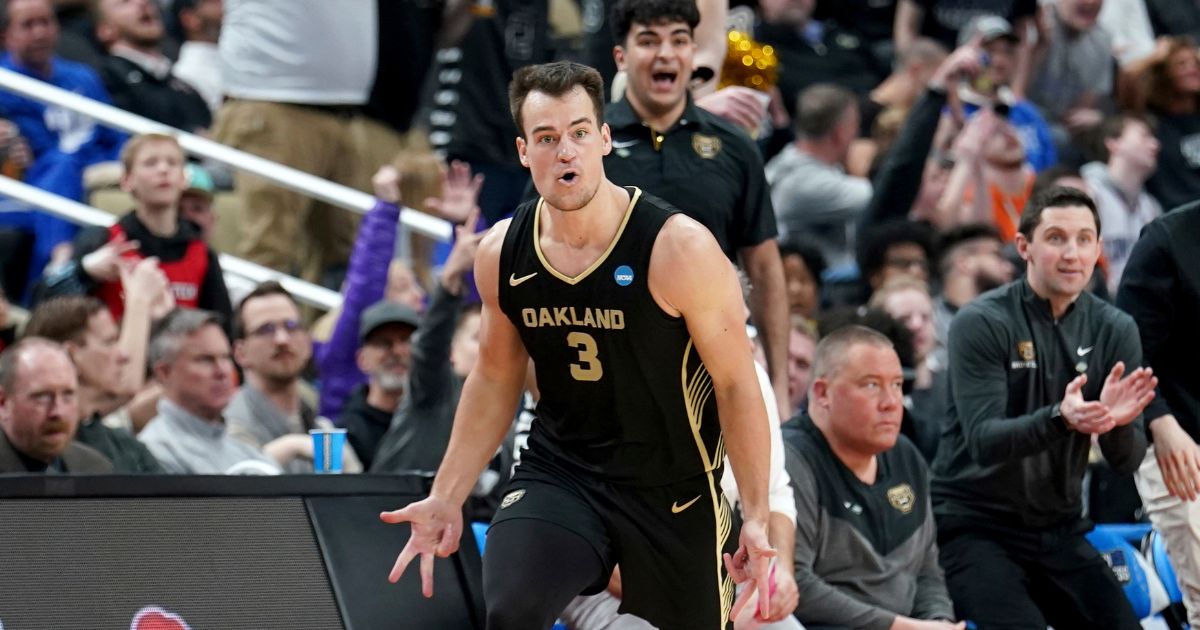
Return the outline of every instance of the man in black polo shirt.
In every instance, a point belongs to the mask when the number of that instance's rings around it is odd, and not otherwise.
[[[607,107],[604,115],[612,131],[613,150],[604,160],[605,171],[614,183],[647,189],[706,226],[713,233],[725,254],[739,263],[751,282],[751,317],[762,336],[772,383],[778,401],[788,401],[786,375],[788,328],[786,292],[782,264],[775,238],[778,233],[760,154],[747,135],[728,122],[696,106],[688,93],[696,46],[692,35],[700,17],[694,0],[620,0],[616,5],[611,19],[618,42],[613,56],[628,78],[624,99]]]
[[[1085,291],[1101,250],[1099,218],[1092,198],[1074,188],[1052,187],[1034,197],[1022,216],[1015,244],[1027,265],[1027,277],[984,294],[963,308],[952,322],[948,340],[950,406],[933,472],[932,493],[947,584],[959,617],[974,621],[979,628],[1141,628],[1112,571],[1084,537],[1092,524],[1082,517],[1081,484],[1094,435],[1107,462],[1122,475],[1136,470],[1147,448],[1140,413],[1153,397],[1156,380],[1142,364],[1136,323],[1127,315]]]

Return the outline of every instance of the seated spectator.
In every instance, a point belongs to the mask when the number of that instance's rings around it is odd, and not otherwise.
[[[139,384],[145,369],[145,347],[148,340],[149,300],[135,293],[152,282],[157,284],[159,293],[165,290],[166,282],[160,271],[140,280],[136,288],[131,284],[130,303],[141,303],[140,308],[131,308],[126,317],[129,325],[142,331],[141,354],[135,362],[122,346],[122,334],[104,304],[95,298],[84,296],[68,296],[42,302],[32,314],[25,334],[50,339],[62,344],[77,370],[79,384],[76,396],[79,420],[76,440],[97,450],[112,462],[115,473],[162,473],[162,468],[146,446],[136,440],[130,430],[109,428],[101,419],[128,401],[137,390],[128,390],[127,375],[136,369]],[[135,318],[143,318],[145,322],[134,322]]]
[[[205,131],[211,126],[213,118],[206,102],[192,86],[172,75],[172,63],[165,53],[163,47],[165,32],[158,3],[153,0],[98,0],[92,5],[96,38],[109,54],[101,61],[101,75],[115,106],[157,122],[192,133]]]
[[[926,628],[963,629],[966,625],[951,623],[955,616],[938,561],[935,524],[929,498],[928,471],[920,453],[899,434],[903,409],[903,372],[891,342],[877,331],[850,325],[832,333],[817,345],[808,411],[792,421],[799,424],[799,439],[787,447],[786,462],[796,504],[795,571],[801,598],[794,615],[809,628]],[[922,624],[920,620],[941,621]]]
[[[448,444],[455,413],[466,377],[474,369],[478,356],[480,314],[476,306],[464,307],[467,275],[473,268],[478,245],[485,233],[472,231],[466,226],[474,226],[480,211],[471,212],[465,224],[457,227],[455,243],[443,269],[443,275],[434,291],[430,306],[420,323],[420,332],[411,341],[411,366],[408,371],[405,398],[385,435],[379,441],[371,471],[392,472],[400,470],[437,471]]]
[[[781,239],[779,247],[784,273],[790,313],[794,316],[800,316],[811,322],[815,320],[822,303],[822,275],[826,267],[826,262],[818,247],[808,239],[794,238]]]
[[[874,291],[894,277],[905,276],[924,281],[929,280],[930,262],[933,258],[933,232],[926,224],[908,221],[894,221],[871,227],[863,236],[859,253],[860,272],[870,290]]]
[[[77,378],[74,366],[62,347],[52,341],[35,337],[27,337],[0,353],[0,473],[94,474],[113,472],[113,465],[99,452],[72,439],[78,422],[76,399]]]
[[[318,428],[331,428],[332,424],[326,419],[318,417],[315,410],[300,397],[300,376],[312,354],[311,338],[301,319],[299,306],[291,295],[278,282],[268,281],[259,285],[240,302],[235,313],[233,350],[235,358],[244,371],[245,381],[224,409],[223,416],[230,436],[269,456],[287,472],[296,473],[312,472],[313,443],[308,431]],[[348,448],[344,459],[346,472],[357,472],[362,469]]]
[[[978,112],[966,124],[954,142],[953,153],[955,161],[938,207],[938,217],[934,222],[942,231],[963,223],[990,222],[998,228],[1006,242],[1013,241],[1024,207],[1032,192],[1036,174],[1026,161],[1024,147],[1018,133],[1011,123],[993,111],[984,109]]]
[[[934,301],[934,348],[930,356],[934,369],[945,369],[947,362],[945,346],[952,318],[961,309],[981,294],[1007,283],[1013,279],[1015,268],[1003,255],[1004,244],[996,227],[985,223],[964,224],[940,235],[937,248],[939,252],[938,269],[941,280],[941,291]]]
[[[182,40],[177,61],[172,68],[172,74],[195,89],[205,101],[214,118],[222,103],[225,95],[221,77],[221,62],[218,47],[218,43],[223,16],[223,0],[174,0],[173,9],[176,20],[182,33]]]
[[[784,237],[799,234],[817,238],[823,254],[831,267],[847,266],[853,262],[855,225],[871,199],[872,185],[867,179],[846,175],[842,166],[851,142],[858,136],[859,114],[854,95],[843,87],[819,83],[804,90],[799,96],[795,124],[798,139],[766,164],[767,179],[771,187],[771,199]]]
[[[1130,474],[1141,464],[1147,445],[1140,413],[1154,396],[1156,380],[1143,365],[1137,326],[1130,317],[1085,291],[1100,253],[1101,224],[1092,199],[1079,190],[1054,186],[1035,197],[1022,217],[1016,247],[1027,263],[1027,276],[977,298],[954,317],[948,338],[950,402],[931,482],[941,562],[957,613],[983,627],[1137,629],[1141,627],[1111,568],[1083,536],[1092,526],[1083,516],[1083,477],[1092,445],[1097,442],[1104,458],[1117,473]]]
[[[947,396],[944,370],[935,370],[931,360],[931,354],[935,344],[933,321],[933,305],[928,285],[924,280],[909,276],[896,276],[883,283],[872,295],[869,306],[884,311],[906,327],[911,335],[913,344],[913,363],[903,407],[911,415],[915,430],[914,444],[927,461],[932,461],[937,449],[942,421],[945,415]]]
[[[85,201],[83,174],[86,168],[99,163],[115,161],[126,136],[122,133],[99,125],[92,118],[59,106],[46,104],[13,92],[0,91],[0,112],[15,124],[29,145],[33,158],[22,178],[31,185],[77,201]],[[111,101],[97,73],[85,65],[59,58],[54,52],[59,32],[52,0],[11,0],[1,6],[5,54],[0,60],[1,67],[105,104]],[[26,213],[0,213],[0,222],[10,224],[19,219],[27,230],[34,235],[34,252],[30,265],[30,279],[38,278],[49,260],[55,247],[70,241],[78,230],[74,224],[40,211]]]
[[[793,315],[789,339],[788,352],[788,376],[789,410],[793,415],[799,412],[806,401],[811,377],[812,362],[817,339],[815,329],[806,319]]]
[[[357,389],[348,401],[337,421],[338,425],[347,428],[347,439],[366,468],[370,467],[384,435],[392,424],[392,419],[405,395],[410,380],[413,357],[412,337],[420,325],[421,317],[416,311],[405,305],[383,300],[365,310],[362,314],[358,342],[357,367],[368,376],[368,382]]]
[[[1143,227],[1162,214],[1162,206],[1145,190],[1144,184],[1156,170],[1160,146],[1149,123],[1144,119],[1128,115],[1119,115],[1107,118],[1100,128],[1106,162],[1091,162],[1081,169],[1097,207],[1103,228],[1104,268],[1108,294],[1114,296],[1134,244],[1138,240]]]
[[[149,449],[167,472],[179,474],[276,474],[280,472],[278,465],[260,451],[229,435],[222,412],[234,394],[234,366],[227,337],[216,314],[202,310],[175,309],[160,323],[150,341],[149,362],[157,381],[162,385],[162,395],[158,402],[158,413],[137,436]]]
[[[1038,104],[1051,124],[1059,155],[1063,160],[1077,163],[1083,139],[1100,125],[1105,115],[1114,109],[1114,70],[1116,66],[1111,37],[1097,24],[1102,2],[1095,0],[1056,0],[1045,7],[1048,28],[1039,28],[1039,39],[1033,53],[1032,78],[1027,94],[1030,100]]]
[[[1025,153],[1026,160],[1038,172],[1056,163],[1058,158],[1050,128],[1036,106],[1030,101],[1016,94],[1012,88],[1017,68],[1017,49],[1020,40],[1007,20],[995,15],[985,15],[971,21],[960,33],[959,42],[961,47],[977,37],[989,61],[973,81],[961,84],[958,94],[963,104],[964,113],[971,116],[981,108],[988,108],[1007,117],[1020,137]]]
[[[202,239],[196,227],[181,217],[178,208],[185,183],[183,151],[174,137],[158,134],[144,134],[129,140],[122,153],[125,172],[121,180],[122,189],[131,193],[136,207],[110,228],[90,228],[81,233],[76,242],[75,261],[47,279],[42,298],[63,295],[89,293],[103,300],[117,320],[124,311],[120,269],[129,262],[151,257],[156,259],[169,280],[176,304],[181,307],[211,310],[223,317],[233,313],[217,255]]]

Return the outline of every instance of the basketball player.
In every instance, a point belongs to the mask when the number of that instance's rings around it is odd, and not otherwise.
[[[602,591],[617,562],[621,563],[624,608],[663,629],[725,630],[731,612],[734,582],[765,580],[773,552],[767,540],[768,424],[745,333],[743,304],[736,276],[708,229],[639,189],[618,187],[605,177],[602,159],[611,149],[610,131],[602,119],[602,81],[595,69],[563,61],[518,70],[510,86],[510,105],[521,136],[515,140],[521,163],[529,168],[541,199],[520,206],[511,220],[498,223],[480,245],[475,272],[483,303],[479,362],[465,384],[448,449],[428,498],[380,517],[387,523],[411,522],[413,532],[388,579],[396,581],[412,559],[419,556],[424,595],[432,596],[433,559],[456,551],[462,528],[462,503],[504,436],[516,408],[528,358],[533,358],[541,396],[527,449],[492,524],[483,568],[488,630],[548,628],[572,597]],[[730,509],[718,485],[727,451],[741,493],[744,521],[734,555]],[[766,616],[769,597],[761,597],[760,612]]]

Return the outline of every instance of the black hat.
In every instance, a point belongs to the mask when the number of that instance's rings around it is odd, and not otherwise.
[[[380,327],[387,324],[398,323],[409,325],[415,329],[419,327],[420,316],[414,309],[398,303],[386,301],[380,301],[363,311],[360,322],[359,333],[359,340],[360,344],[364,342],[371,332]]]

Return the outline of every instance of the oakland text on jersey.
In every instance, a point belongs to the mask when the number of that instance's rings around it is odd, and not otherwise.
[[[561,326],[572,326],[594,328],[609,330],[623,330],[625,326],[625,319],[624,312],[619,309],[612,309],[568,306],[562,307],[525,308],[521,310],[522,321],[525,326],[529,328]]]

